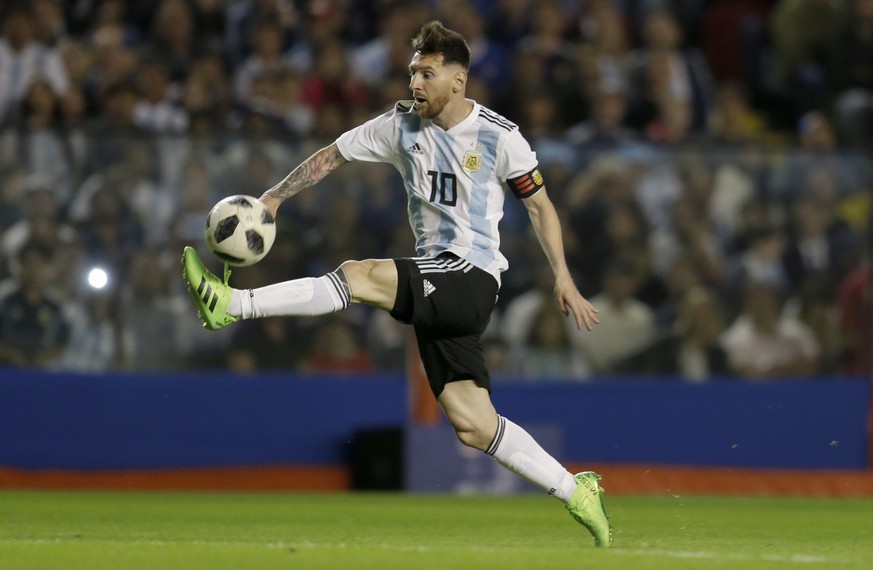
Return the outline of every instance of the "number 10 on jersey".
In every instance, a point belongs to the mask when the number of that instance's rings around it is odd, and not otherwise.
[[[429,200],[431,202],[437,201],[437,195],[439,195],[439,203],[448,206],[455,206],[457,201],[456,175],[452,173],[447,173],[430,170],[426,173],[431,177],[431,192]]]

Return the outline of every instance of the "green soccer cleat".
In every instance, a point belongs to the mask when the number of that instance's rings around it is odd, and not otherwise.
[[[231,299],[233,289],[228,284],[230,273],[229,265],[225,264],[223,281],[206,269],[193,247],[185,246],[183,253],[183,276],[188,283],[188,289],[195,301],[199,315],[205,327],[211,330],[216,330],[238,321],[236,317],[229,315],[226,311]]]
[[[569,502],[565,505],[571,516],[588,529],[593,536],[595,547],[609,547],[613,544],[612,528],[604,507],[602,497],[604,490],[599,484],[601,477],[592,471],[579,472],[574,477],[577,482],[577,487]]]

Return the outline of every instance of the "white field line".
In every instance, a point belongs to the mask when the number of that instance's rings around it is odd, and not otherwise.
[[[800,554],[774,554],[752,555],[740,553],[732,553],[701,551],[689,551],[654,549],[626,549],[616,548],[612,552],[623,555],[643,557],[658,556],[668,558],[691,559],[706,559],[740,561],[760,561],[817,564],[832,563],[848,563],[850,560],[818,555]]]
[[[309,541],[264,543],[240,541],[181,540],[177,541],[155,540],[133,540],[117,541],[110,539],[85,540],[89,542],[101,542],[116,543],[120,545],[171,546],[195,545],[200,546],[212,546],[225,548],[238,547],[281,549],[285,550],[335,548],[341,549],[362,547],[371,548],[375,547],[385,551],[408,552],[424,552],[446,550],[449,546],[403,545],[383,543],[376,544],[316,543]],[[657,557],[683,559],[705,559],[755,562],[760,561],[811,564],[842,564],[851,563],[849,559],[806,554],[775,554],[753,555],[738,553],[652,549],[625,549],[618,547],[603,551],[615,555],[638,557]],[[7,543],[50,544],[59,543],[74,543],[82,539],[71,536],[50,538],[0,538],[0,544]],[[522,548],[504,547],[468,546],[458,549],[470,552],[487,552],[504,553],[523,550]]]

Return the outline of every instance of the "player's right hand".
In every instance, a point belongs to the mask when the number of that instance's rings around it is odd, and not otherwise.
[[[270,212],[274,219],[276,219],[279,206],[281,203],[281,201],[268,195],[266,193],[260,197],[259,200],[264,203],[267,208]]]

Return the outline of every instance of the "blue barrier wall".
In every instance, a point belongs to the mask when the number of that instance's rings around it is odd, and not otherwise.
[[[400,376],[335,376],[316,378],[296,375],[248,377],[218,374],[161,376],[119,375],[92,377],[9,372],[0,375],[0,465],[25,468],[109,469],[132,468],[163,468],[342,463],[348,442],[361,426],[399,425],[406,420],[405,380]]]
[[[400,375],[334,376],[279,375],[251,377],[217,374],[84,376],[10,371],[0,371],[0,466],[25,468],[107,469],[242,466],[297,464],[335,464],[344,462],[351,438],[360,429],[403,425],[406,420],[406,385]],[[640,380],[583,384],[519,383],[496,379],[493,398],[499,411],[519,424],[557,425],[561,430],[562,460],[578,462],[652,463],[690,465],[801,468],[866,468],[867,451],[866,426],[870,388],[864,380],[793,382],[753,385],[726,382],[698,385]]]
[[[871,387],[865,380],[857,380],[755,384],[717,382],[701,385],[644,381],[569,386],[563,385],[497,387],[494,396],[495,404],[502,413],[520,423],[558,421],[564,428],[562,448],[568,458],[601,462],[790,468],[864,468],[867,464],[867,419]]]

